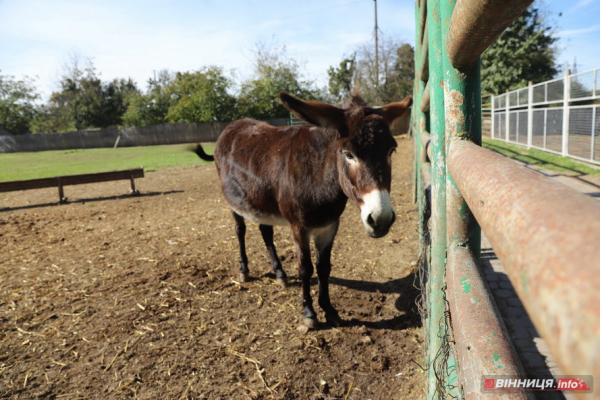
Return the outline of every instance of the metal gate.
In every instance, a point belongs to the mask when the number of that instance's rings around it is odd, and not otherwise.
[[[563,371],[568,374],[600,376],[600,238],[600,205],[595,201],[481,147],[481,102],[479,56],[532,1],[498,0],[416,0],[416,34],[413,126],[415,149],[415,194],[419,205],[422,260],[426,281],[425,328],[427,334],[428,398],[481,398],[483,389],[483,377],[490,376],[524,377],[523,369],[481,273],[480,264],[480,226],[489,239],[536,328],[548,344]],[[527,137],[521,133],[527,123],[525,116],[508,116],[496,115],[505,134],[517,141]],[[527,392],[485,393],[485,398],[527,398]]]

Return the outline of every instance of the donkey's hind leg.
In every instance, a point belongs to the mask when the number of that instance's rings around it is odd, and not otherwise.
[[[280,285],[285,286],[287,285],[287,276],[282,267],[281,263],[277,254],[273,239],[273,226],[260,224],[259,227],[265,244],[269,253],[271,259],[272,265],[273,270],[276,276],[276,280]]]
[[[232,212],[236,225],[235,229],[238,240],[239,245],[240,259],[240,271],[239,280],[242,282],[247,282],[249,279],[248,258],[247,258],[245,242],[246,225],[243,217],[236,213]]]

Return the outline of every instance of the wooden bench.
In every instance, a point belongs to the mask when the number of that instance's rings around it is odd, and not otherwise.
[[[133,169],[118,171],[112,171],[87,174],[71,175],[56,177],[17,181],[5,182],[0,182],[0,192],[4,192],[24,190],[52,187],[58,187],[59,201],[62,204],[68,202],[64,195],[63,186],[93,183],[129,179],[131,183],[131,195],[137,195],[140,193],[136,189],[134,179],[144,177],[144,173],[142,168]]]

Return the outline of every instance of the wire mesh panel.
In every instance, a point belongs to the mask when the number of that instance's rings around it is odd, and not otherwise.
[[[594,144],[592,154],[592,159],[595,161],[600,162],[600,107],[595,107],[594,120]]]
[[[573,99],[591,98],[594,94],[594,84],[595,86],[594,77],[594,70],[587,72],[571,76],[570,79],[570,98]]]
[[[532,145],[536,147],[543,148],[545,147],[545,110],[533,110],[532,133]]]
[[[591,107],[586,107],[584,108],[572,108],[570,111],[569,120],[568,143],[568,153],[573,156],[587,159],[591,158],[592,134],[593,115],[594,109]]]
[[[508,93],[509,97],[509,107],[514,107],[518,106],[518,93],[515,91]]]
[[[503,94],[494,97],[494,109],[498,110],[506,107],[506,96],[507,95]]]
[[[563,119],[563,109],[548,109],[546,115],[546,144],[545,148],[552,151],[557,152],[562,152],[562,141]]]
[[[517,142],[526,145],[528,140],[527,134],[528,128],[528,111],[521,111],[517,113]]]
[[[543,103],[546,102],[546,88],[547,88],[546,84],[539,84],[541,85],[537,85],[533,86],[533,104]]]
[[[562,101],[564,98],[564,79],[554,81],[547,83],[547,93],[546,102],[553,102]]]
[[[524,105],[528,105],[529,99],[528,100],[529,94],[529,88],[525,88],[518,90],[518,103],[520,106]]]
[[[518,112],[510,112],[509,115],[509,127],[508,125],[509,133],[508,140],[512,142],[517,142],[518,124]]]
[[[495,128],[494,139],[501,140],[506,140],[506,114],[507,113],[504,112],[500,113],[495,113],[494,118]]]

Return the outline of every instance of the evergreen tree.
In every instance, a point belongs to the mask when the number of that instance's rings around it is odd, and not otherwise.
[[[482,93],[502,94],[507,90],[512,90],[527,86],[529,81],[536,83],[552,79],[557,74],[556,57],[557,50],[553,44],[559,39],[554,36],[551,27],[544,25],[539,9],[533,6],[520,15],[484,53],[481,58]]]
[[[355,55],[342,60],[337,68],[331,67],[327,71],[329,78],[329,86],[328,84],[329,93],[338,102],[349,96],[352,90],[355,71]]]

